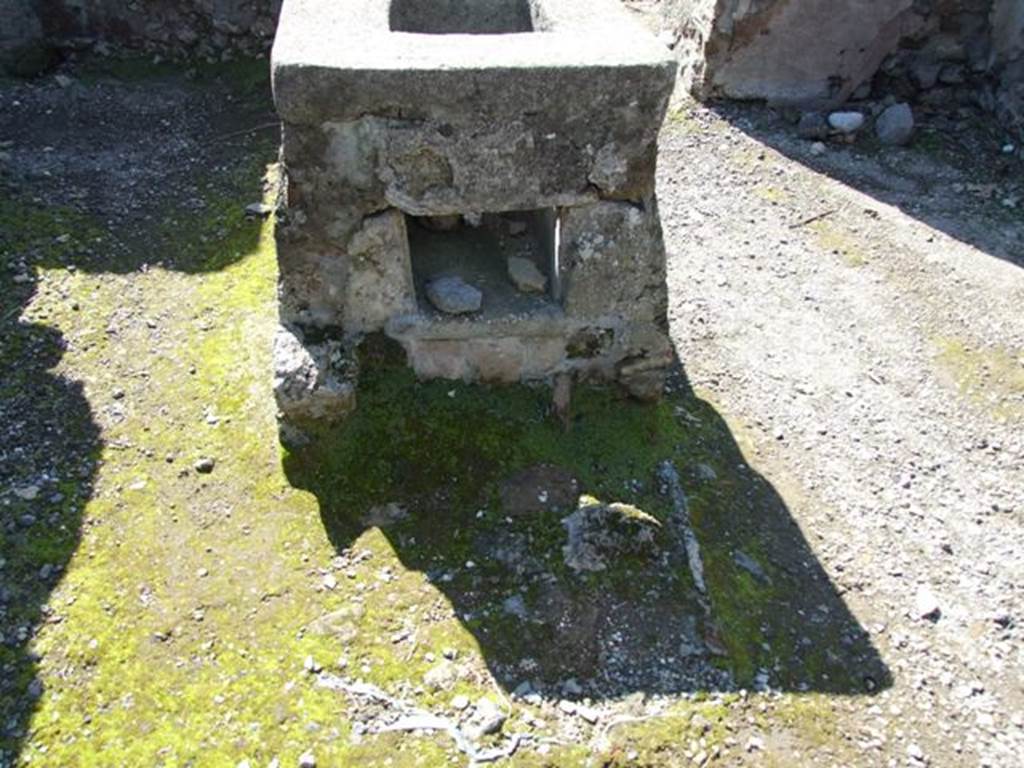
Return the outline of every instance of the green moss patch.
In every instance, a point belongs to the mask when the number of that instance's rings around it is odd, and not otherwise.
[[[1024,420],[1024,350],[995,346],[973,346],[961,340],[948,338],[938,340],[936,360],[942,373],[951,380],[961,397],[987,411],[1000,420]]]

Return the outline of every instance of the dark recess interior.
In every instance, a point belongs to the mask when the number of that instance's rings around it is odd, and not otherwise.
[[[427,34],[489,34],[522,33],[534,31],[532,0],[391,0],[389,22],[391,31]]]
[[[468,221],[463,217],[406,217],[413,274],[421,311],[434,313],[425,293],[426,284],[441,277],[458,276],[484,293],[480,315],[486,318],[551,311],[560,307],[558,281],[551,278],[557,271],[555,263],[555,233],[556,213],[553,209],[500,213],[485,213]],[[526,293],[517,289],[508,274],[508,257],[529,258],[548,280],[545,293]]]

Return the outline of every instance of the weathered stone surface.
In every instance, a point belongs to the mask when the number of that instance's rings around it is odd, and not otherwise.
[[[515,237],[521,236],[527,232],[529,228],[528,223],[521,221],[508,221],[508,230],[509,234]]]
[[[458,214],[450,214],[452,215],[434,216],[423,217],[420,221],[422,225],[429,229],[436,231],[449,232],[458,229],[462,224],[462,217]]]
[[[367,218],[350,242],[344,311],[344,327],[347,333],[382,330],[389,317],[417,311],[404,214],[396,210],[390,210]]]
[[[997,64],[1004,64],[1021,59],[1024,55],[1024,4],[1016,0],[994,0],[990,16],[992,29],[992,48]]]
[[[1013,125],[1009,111],[999,109],[988,95],[992,86],[1006,87],[1005,70],[1024,55],[1024,5],[1018,0],[944,0],[930,3],[917,0],[853,0],[839,3],[828,0],[661,0],[659,8],[681,67],[683,85],[698,96],[766,100],[772,103],[834,108],[852,98],[869,98],[874,75],[882,71],[886,88],[905,96],[939,86],[969,84],[989,110],[995,108],[1000,119]],[[942,101],[944,97],[926,94],[928,101]]]
[[[332,247],[321,242],[309,241],[299,243],[285,242],[278,226],[278,247],[279,281],[278,292],[280,317],[287,322],[309,325],[340,326],[346,274],[344,262],[332,256]]]
[[[43,5],[42,21],[46,39],[54,41],[97,39],[120,46],[176,54],[185,51],[209,57],[228,51],[252,54],[262,53],[269,49],[282,0],[148,0],[144,3],[126,2],[122,0],[47,0]]]
[[[1020,141],[1024,141],[1024,55],[1021,58],[1007,66],[1003,73],[995,98],[995,108],[997,116],[1004,124],[1015,128]]]
[[[612,142],[606,144],[597,151],[588,179],[600,192],[602,197],[606,199],[639,200],[650,194],[653,190],[649,182],[649,176],[653,171],[656,160],[656,145],[644,134],[640,134],[639,139],[628,143]]]
[[[572,317],[593,318],[620,316],[657,323],[664,321],[667,298],[664,247],[655,203],[652,198],[643,205],[614,202],[604,202],[564,210],[561,222],[560,264],[565,271],[564,304],[566,312]]]
[[[576,123],[556,112],[543,116],[524,106],[528,114],[493,115],[451,113],[442,117],[412,120],[362,118],[357,122],[364,134],[361,141],[376,164],[375,178],[356,181],[371,199],[379,186],[387,203],[417,216],[444,216],[475,210],[494,211],[576,205],[596,200],[595,187],[610,197],[640,197],[650,192],[655,160],[655,141],[658,123],[649,124],[647,116],[626,112],[627,120],[620,123],[610,117]],[[665,106],[647,106],[660,118]],[[600,146],[595,155],[586,148]],[[329,123],[337,127],[347,123]]]
[[[286,124],[311,126],[374,120],[377,177],[385,184],[388,203],[414,215],[444,215],[476,210],[496,211],[579,204],[595,199],[595,188],[610,197],[637,199],[652,191],[656,138],[672,86],[675,66],[667,52],[613,0],[541,0],[544,34],[443,36],[395,34],[389,27],[387,0],[359,0],[344,5],[292,0],[284,9],[273,55],[275,101]]]
[[[654,196],[656,139],[672,85],[674,66],[668,53],[626,14],[617,0],[537,0],[526,29],[515,35],[435,35],[432,31],[507,25],[490,15],[488,2],[473,3],[462,16],[448,16],[444,2],[389,8],[388,0],[354,0],[345,4],[288,0],[273,53],[275,101],[284,121],[282,157],[287,179],[278,232],[282,320],[321,327],[330,337],[344,338],[380,330],[401,343],[418,376],[506,382],[565,376],[622,378],[631,391],[654,392],[659,375],[650,345],[633,328],[664,338],[665,305],[664,252]],[[561,222],[561,268],[553,271],[556,224]],[[595,345],[577,343],[585,328],[597,334]],[[406,231],[406,217],[417,217],[423,225]]]
[[[384,194],[384,184],[377,174],[378,157],[384,129],[380,120],[368,117],[351,122],[330,122],[315,126],[283,124],[281,158],[287,173],[287,194],[289,207],[307,211],[316,218],[341,217],[351,230],[365,217],[388,207]],[[349,233],[342,232],[338,239],[345,242]]]
[[[296,328],[282,325],[275,335],[273,355],[274,365],[274,393],[279,409],[286,420],[303,420],[310,419],[330,421],[346,416],[355,406],[355,381],[357,373],[356,364],[340,341],[330,340],[320,343],[307,343],[302,332]]]
[[[909,104],[899,103],[886,108],[877,118],[875,124],[875,131],[880,141],[885,144],[894,145],[905,145],[910,141],[914,130],[914,117]]]
[[[885,56],[894,51],[901,37],[911,36],[925,21],[915,12],[913,0],[852,0],[840,4],[829,0],[717,0],[704,51],[706,62],[702,80],[696,85],[701,92],[736,98],[764,98],[781,103],[840,104],[877,70]]]
[[[406,338],[401,340],[410,364],[418,376],[425,379],[438,378],[468,381],[477,380],[498,383],[513,383],[518,381],[544,379],[565,364],[565,339],[554,337],[506,336],[448,339]]]
[[[479,290],[458,277],[444,277],[431,281],[426,288],[426,294],[431,303],[439,310],[448,314],[459,314],[472,313],[480,310],[483,296]]]
[[[391,0],[390,21],[392,30],[415,33],[436,34],[497,34],[533,31],[531,8],[527,0],[478,0],[468,3],[463,0],[440,0],[440,2],[424,3],[419,0]]]
[[[368,114],[397,117],[395,105],[403,105],[402,113],[422,117],[462,112],[468,96],[483,116],[520,113],[538,106],[550,108],[557,89],[563,114],[589,106],[592,95],[609,105],[636,103],[637,109],[650,99],[660,102],[666,75],[671,79],[675,68],[667,51],[614,0],[539,0],[543,22],[535,31],[544,34],[450,36],[429,34],[412,36],[394,33],[389,16],[390,0],[352,0],[346,3],[325,3],[314,0],[291,0],[283,10],[273,51],[275,87],[278,108],[286,122],[316,124],[329,120],[349,120]],[[621,94],[616,86],[635,84],[640,90]],[[346,93],[346,99],[332,98],[338,92]],[[578,84],[584,92],[570,89]]]
[[[964,66],[960,64],[944,64],[939,73],[939,82],[948,85],[958,85],[966,82],[966,72]]]
[[[662,526],[656,519],[634,506],[620,503],[604,504],[592,497],[582,496],[576,511],[561,521],[567,530],[568,542],[562,549],[566,565],[577,572],[598,571],[605,570],[610,563],[623,556],[632,555],[654,555],[657,551],[657,538]]]
[[[924,55],[914,57],[908,67],[908,73],[917,87],[923,90],[929,89],[935,86],[938,81],[943,64]]]
[[[54,63],[54,53],[44,39],[42,23],[39,15],[33,5],[25,0],[0,0],[0,71],[23,77],[30,77],[42,73]]]
[[[507,269],[509,278],[519,290],[524,292],[541,293],[547,288],[547,279],[531,259],[513,256],[507,259]]]
[[[663,393],[666,378],[675,356],[671,341],[655,327],[648,325],[635,325],[624,328],[620,335],[620,346],[627,351],[626,356],[616,365],[616,378],[632,397],[645,402],[657,401]]]

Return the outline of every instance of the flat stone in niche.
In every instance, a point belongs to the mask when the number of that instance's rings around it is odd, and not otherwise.
[[[432,304],[439,310],[448,314],[463,314],[472,313],[480,310],[483,296],[481,291],[458,277],[443,277],[432,281],[427,285],[426,294]]]

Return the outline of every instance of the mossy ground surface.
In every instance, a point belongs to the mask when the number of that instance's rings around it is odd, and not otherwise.
[[[16,598],[6,605],[4,631],[26,629],[24,642],[8,634],[1,647],[0,763],[76,766],[177,765],[295,764],[300,753],[312,749],[321,765],[443,765],[457,759],[444,736],[401,734],[354,737],[346,698],[314,685],[304,659],[376,684],[431,710],[445,711],[452,693],[506,697],[510,671],[527,656],[556,673],[576,638],[525,632],[497,607],[510,593],[535,589],[485,557],[487,540],[514,530],[571,600],[592,606],[643,600],[653,580],[663,581],[663,621],[691,614],[724,650],[714,663],[745,686],[763,669],[788,701],[812,692],[851,695],[886,683],[884,668],[824,576],[781,499],[747,462],[726,422],[679,377],[671,394],[658,405],[639,405],[608,389],[578,388],[567,431],[549,413],[550,394],[542,387],[491,388],[447,382],[417,382],[386,344],[367,344],[357,413],[342,425],[317,431],[310,445],[284,453],[279,443],[270,384],[270,346],[276,323],[273,222],[245,219],[243,207],[264,192],[260,176],[275,158],[274,140],[268,137],[206,180],[201,214],[170,203],[127,237],[100,212],[37,204],[30,190],[5,191],[0,199],[0,248],[4,255],[0,395],[26,417],[25,451],[37,458],[28,477],[16,460],[5,463],[0,578]],[[506,523],[498,502],[498,484],[518,469],[543,462],[571,470],[584,490],[606,501],[626,501],[665,521],[672,506],[654,476],[658,463],[667,459],[679,469],[707,568],[712,616],[703,617],[687,568],[623,559],[605,572],[578,577],[561,564],[565,532],[558,513]],[[747,728],[748,703],[725,690],[676,686],[677,703],[657,717],[584,728],[575,744],[557,740],[556,722],[536,729],[553,738],[545,753],[524,749],[510,760],[521,765],[623,764],[670,765],[701,756],[725,761],[729,743]],[[422,685],[423,676],[444,651],[453,651],[468,672],[443,693]],[[308,630],[320,616],[356,605],[361,607],[344,637]],[[383,529],[360,522],[371,507],[392,501],[409,509],[408,519]],[[657,645],[660,627],[651,623],[647,640],[627,648],[639,666]],[[553,719],[551,707],[516,704],[511,729],[539,714]],[[130,78],[142,92],[175,73],[143,69]],[[737,566],[737,549],[762,565],[763,580]],[[105,264],[101,244],[119,239],[129,245]],[[204,456],[216,460],[209,475],[193,467]],[[249,76],[238,76],[239,94],[252,94]],[[778,727],[804,732],[797,716]],[[38,485],[31,500],[13,491]]]

